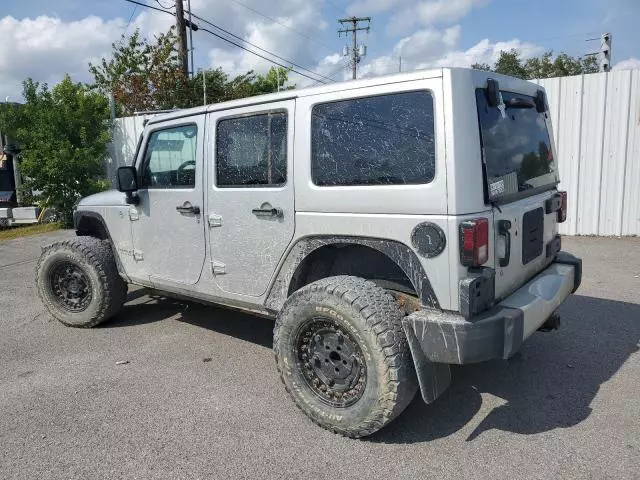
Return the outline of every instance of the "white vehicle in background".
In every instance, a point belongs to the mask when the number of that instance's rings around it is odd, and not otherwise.
[[[581,260],[563,251],[557,225],[567,217],[566,193],[557,191],[559,179],[545,92],[533,83],[480,71],[444,68],[289,91],[170,113],[153,118],[146,126],[132,165],[118,169],[118,189],[81,199],[73,216],[78,237],[45,247],[37,267],[37,288],[44,305],[62,324],[90,328],[116,315],[125,301],[128,282],[173,294],[275,317],[274,350],[282,381],[297,406],[319,426],[349,437],[363,437],[382,428],[402,412],[419,388],[426,403],[434,402],[451,383],[450,365],[510,358],[534,332],[558,327],[555,310],[581,283]]]

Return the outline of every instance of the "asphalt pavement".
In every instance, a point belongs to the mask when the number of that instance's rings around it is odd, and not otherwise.
[[[561,306],[562,328],[554,333],[536,333],[511,360],[455,368],[452,386],[434,405],[426,406],[419,396],[395,422],[366,440],[347,440],[316,427],[294,407],[278,378],[271,349],[273,322],[228,310],[164,298],[143,289],[130,289],[128,304],[116,318],[93,330],[67,328],[51,319],[43,309],[34,289],[34,267],[41,245],[72,233],[61,232],[0,243],[0,479],[97,479],[101,478],[216,479],[412,479],[591,478],[640,479],[640,239],[563,238],[563,248],[585,260],[583,286]]]

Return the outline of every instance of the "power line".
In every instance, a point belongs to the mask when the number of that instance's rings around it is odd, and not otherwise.
[[[230,0],[233,2],[271,21],[280,25],[311,41],[313,41],[321,45],[330,50],[333,50],[333,48],[325,43],[320,41],[301,32],[281,22],[258,11],[253,8],[242,3],[237,0]]]
[[[327,78],[330,78],[332,82],[336,82],[336,81],[333,77],[338,74],[342,70],[346,69],[347,65],[346,63],[341,63],[343,64],[340,64],[338,69],[334,70],[330,73],[328,74]],[[315,86],[320,83],[322,83],[318,80],[315,81],[315,82],[309,85],[311,87]]]
[[[126,27],[125,28],[125,34],[128,29],[132,21],[134,15],[138,7],[137,5],[134,5],[133,10],[130,16]]]
[[[256,45],[229,31],[191,12],[191,14],[194,18],[198,19],[207,24],[208,24],[217,29],[232,37],[237,39],[261,51],[290,64],[315,75],[319,77],[327,80],[332,81],[332,79],[316,72],[308,68],[286,59],[257,45]]]
[[[167,10],[152,6],[145,3],[140,2],[133,0],[124,0],[127,2],[142,6],[158,11],[172,15],[174,15],[173,13]]]
[[[326,3],[332,7],[337,11],[341,12],[341,13],[345,11],[345,9],[340,7],[339,7],[331,1],[327,0],[325,0],[325,4]]]
[[[201,28],[198,30],[202,30],[211,34],[235,46],[255,55],[259,57],[283,68],[288,69],[304,77],[314,81],[322,83],[327,83],[304,73],[291,68],[257,53],[218,34],[207,29]],[[125,1],[139,5],[168,14],[175,16],[172,12],[165,10],[143,3],[139,2],[135,0],[125,0]],[[293,62],[286,61],[289,63],[293,64]],[[194,17],[196,16],[192,14]]]
[[[257,56],[274,64],[298,74],[306,78],[322,83],[327,83],[325,82],[294,69],[266,57],[251,50],[220,35],[210,30],[203,28],[198,29],[204,31],[233,45]]]
[[[161,3],[160,0],[155,0],[157,4],[161,6],[163,8],[167,10],[169,10],[176,7],[175,6],[175,5],[166,6]]]

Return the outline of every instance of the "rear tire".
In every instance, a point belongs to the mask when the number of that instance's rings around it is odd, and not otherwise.
[[[417,381],[407,341],[401,325],[403,314],[390,294],[372,282],[353,276],[337,276],[323,279],[303,287],[288,298],[278,316],[274,331],[274,348],[278,370],[285,387],[298,407],[316,424],[335,433],[354,438],[366,436],[378,431],[399,415],[412,400],[417,390]]]
[[[39,297],[52,316],[67,326],[87,328],[93,327],[115,315],[121,308],[126,298],[127,286],[119,275],[114,257],[109,242],[90,237],[78,237],[73,239],[57,242],[44,248],[36,268],[36,281]]]

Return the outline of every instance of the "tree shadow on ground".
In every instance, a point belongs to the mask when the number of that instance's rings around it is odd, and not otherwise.
[[[482,407],[482,394],[490,394],[503,400],[503,404],[493,409],[468,436],[467,441],[472,441],[486,431],[494,429],[523,434],[532,434],[573,426],[585,420],[591,413],[590,405],[602,384],[610,379],[638,349],[640,338],[640,305],[573,294],[559,309],[563,322],[561,329],[555,332],[534,334],[510,361],[495,361],[453,368],[452,385],[433,405],[425,405],[419,393],[404,413],[387,427],[370,437],[368,441],[386,443],[408,443],[425,442],[451,435],[470,423]],[[171,318],[266,347],[272,348],[273,321],[232,310],[164,297],[145,289],[130,292],[129,301],[121,313],[104,324],[104,328],[128,327]]]

